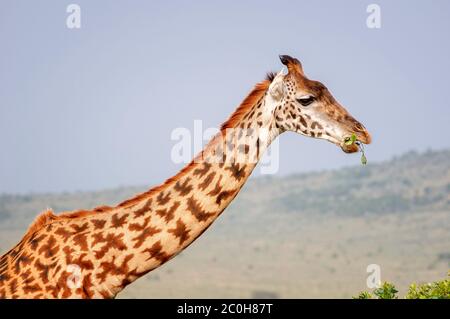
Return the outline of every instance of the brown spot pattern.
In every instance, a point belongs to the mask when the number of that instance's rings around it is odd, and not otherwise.
[[[178,191],[181,196],[185,196],[192,191],[192,186],[189,184],[190,178],[186,178],[184,182],[182,183],[179,182],[181,181],[177,181],[174,187],[175,190]]]
[[[45,256],[43,257],[49,258],[53,256],[58,252],[59,248],[59,247],[55,238],[51,235],[48,240],[46,244],[42,245],[42,246],[37,253],[42,254]]]
[[[50,269],[54,267],[56,264],[57,263],[50,264],[52,265],[47,265],[42,263],[38,260],[36,260],[34,264],[34,265],[39,273],[40,273],[40,277],[43,283],[46,284],[49,282],[49,273]]]
[[[104,228],[106,221],[107,220],[94,219],[92,220],[91,221],[91,222],[96,230]]]
[[[158,203],[158,204],[163,205],[165,205],[170,199],[170,192],[167,192],[166,196],[165,194],[164,196],[164,191],[161,191],[157,197],[157,199],[156,199]]]
[[[230,191],[223,191],[218,195],[216,199],[216,203],[219,205],[221,204],[222,200],[226,200],[230,197],[231,197],[236,194],[237,190],[232,190]]]
[[[231,165],[225,169],[228,170],[232,173],[232,176],[239,181],[244,177],[245,177],[245,165],[242,165],[242,167],[237,163],[231,163]]]
[[[128,262],[133,258],[133,254],[128,254],[124,259],[121,264],[117,265],[116,264],[115,262],[116,258],[114,257],[111,262],[107,262],[107,261],[101,263],[100,266],[103,270],[102,272],[98,273],[96,277],[98,278],[101,283],[106,281],[107,275],[121,275],[126,276],[129,270]]]
[[[303,116],[299,116],[299,119],[301,123],[303,126],[303,127],[307,128],[308,126],[306,121]]]
[[[207,194],[210,196],[215,196],[219,194],[222,189],[221,180],[222,180],[222,176],[220,176],[215,186],[216,187]]]
[[[210,217],[214,216],[214,213],[203,210],[196,200],[195,200],[193,196],[188,199],[187,204],[187,208],[194,216],[199,222],[205,221],[209,219]]]
[[[189,237],[189,230],[180,218],[177,220],[176,227],[168,230],[168,232],[173,234],[173,235],[179,239],[179,245],[181,246]]]
[[[195,176],[199,175],[200,177],[205,175],[209,170],[211,168],[211,164],[204,162],[202,168],[198,168],[194,170],[193,175]]]
[[[38,237],[36,233],[30,238],[29,242],[31,249],[36,250],[38,248],[39,244],[42,240],[46,238],[46,235],[44,234],[39,236]]]
[[[123,226],[126,222],[126,220],[129,215],[130,214],[124,214],[120,217],[117,216],[120,214],[113,214],[112,217],[111,222],[111,226],[116,229]]]
[[[164,218],[167,223],[171,221],[174,218],[175,212],[178,208],[180,206],[180,202],[179,201],[175,201],[170,208],[156,210],[156,213],[160,216]]]
[[[120,251],[127,249],[127,246],[124,244],[123,239],[124,234],[116,234],[118,235],[111,233],[107,234],[105,238],[102,233],[98,233],[91,236],[93,237],[93,241],[92,246],[99,243],[104,243],[104,244],[100,250],[96,251],[95,252],[96,258],[103,258],[103,257],[110,249],[114,248],[119,250]]]
[[[149,199],[142,207],[134,211],[134,217],[137,218],[145,215],[150,209],[152,203],[152,199]]]
[[[198,185],[198,188],[202,190],[205,190],[210,184],[213,180],[215,176],[216,173],[214,172],[210,172],[207,177],[203,180],[203,182]]]
[[[88,250],[87,235],[86,233],[80,233],[82,234],[78,234],[73,237],[73,241],[75,245],[79,246],[81,251],[86,251]]]
[[[150,226],[148,226],[143,229],[143,231],[142,229],[139,235],[132,239],[135,243],[133,247],[133,248],[137,248],[141,246],[147,238],[151,237],[157,233],[158,233],[162,230],[155,227]]]
[[[162,263],[163,263],[169,259],[170,257],[170,255],[169,255],[163,251],[162,246],[160,241],[158,241],[151,246],[151,247],[144,250],[142,251],[149,253],[150,256],[149,256],[147,260],[153,258],[157,260]]]
[[[84,224],[80,225],[76,224],[72,224],[71,226],[74,230],[75,233],[86,231],[88,228],[88,224],[86,221]]]

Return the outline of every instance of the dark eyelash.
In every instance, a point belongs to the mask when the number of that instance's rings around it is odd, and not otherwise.
[[[303,106],[307,106],[311,104],[315,99],[315,98],[311,96],[307,98],[300,98],[296,100]]]

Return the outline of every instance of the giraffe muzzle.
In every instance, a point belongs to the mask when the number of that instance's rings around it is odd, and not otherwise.
[[[371,142],[371,137],[367,130],[361,125],[362,129],[357,132],[350,134],[344,138],[340,145],[342,150],[346,153],[354,153],[360,151],[360,144],[370,144]],[[352,137],[350,136],[355,133],[356,139],[355,143],[347,144],[347,141]]]
[[[341,144],[341,149],[346,153],[354,153],[359,151],[359,149],[358,145],[354,144],[351,145],[347,145],[344,143]]]

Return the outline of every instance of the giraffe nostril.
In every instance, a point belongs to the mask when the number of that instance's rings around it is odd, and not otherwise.
[[[355,128],[359,131],[365,131],[365,128],[361,123],[357,122],[355,124]]]

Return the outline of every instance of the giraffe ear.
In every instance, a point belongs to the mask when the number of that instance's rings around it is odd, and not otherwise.
[[[274,100],[278,101],[282,99],[285,91],[283,79],[284,77],[283,71],[280,71],[275,77],[272,81],[268,89],[269,93]]]
[[[279,57],[283,65],[284,64],[288,69],[288,73],[299,73],[300,75],[304,75],[302,66],[301,62],[297,59],[287,55],[280,55]]]

